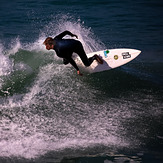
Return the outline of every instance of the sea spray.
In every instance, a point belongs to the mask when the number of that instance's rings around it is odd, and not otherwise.
[[[64,15],[58,14],[60,15],[55,16],[53,20],[54,21],[52,21],[46,25],[44,29],[41,33],[41,38],[44,37],[44,38],[49,36],[54,37],[62,32],[66,30],[68,30],[73,33],[77,35],[78,36],[78,40],[82,43],[87,54],[91,52],[100,50],[105,49],[105,47],[104,43],[101,42],[98,38],[93,32],[91,28],[84,25],[84,21],[83,23],[80,18],[76,19],[73,17],[68,15]],[[71,38],[70,36],[66,36],[65,38]],[[75,36],[74,39],[76,39]]]
[[[0,62],[0,77],[3,76],[9,75],[12,71],[13,69],[12,65],[12,61],[10,60],[8,56],[4,55],[4,52],[3,47],[0,43],[0,59],[1,57]]]

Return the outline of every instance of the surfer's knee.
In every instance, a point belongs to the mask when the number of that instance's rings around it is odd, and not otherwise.
[[[69,61],[67,59],[63,59],[63,64],[65,65],[69,64]]]
[[[84,63],[85,66],[88,67],[90,66],[90,63]]]
[[[89,67],[91,64],[90,60],[86,58],[83,58],[82,61],[86,67]]]

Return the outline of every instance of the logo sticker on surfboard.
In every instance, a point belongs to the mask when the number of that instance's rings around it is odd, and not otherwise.
[[[131,58],[131,54],[128,53],[130,52],[124,52],[122,53],[123,59],[126,59]]]
[[[105,58],[109,57],[108,56],[109,50],[105,50],[104,53]]]
[[[118,59],[118,55],[114,55],[114,59],[117,60]]]

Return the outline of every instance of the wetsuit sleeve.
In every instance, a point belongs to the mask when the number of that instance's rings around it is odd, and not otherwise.
[[[71,57],[69,60],[68,60],[71,65],[78,71],[79,71],[79,69],[75,62]]]
[[[55,39],[61,39],[66,35],[70,35],[72,37],[75,35],[73,34],[69,31],[65,31],[55,37]]]

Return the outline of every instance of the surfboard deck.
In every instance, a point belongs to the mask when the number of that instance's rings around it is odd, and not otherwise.
[[[103,64],[99,64],[97,61],[93,61],[93,62],[89,67],[85,67],[80,58],[81,57],[76,57],[75,60],[80,69],[81,69],[86,72],[91,73],[99,72],[108,70],[113,69],[117,67],[121,66],[131,61],[138,56],[141,52],[140,50],[132,49],[121,48],[119,49],[108,49],[87,54],[88,58],[91,57],[96,54],[102,58],[103,60]]]

